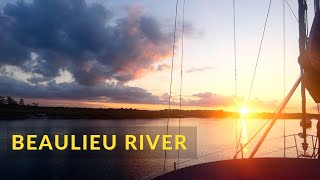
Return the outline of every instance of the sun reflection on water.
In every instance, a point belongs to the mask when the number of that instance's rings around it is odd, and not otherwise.
[[[247,129],[247,125],[246,121],[244,117],[241,117],[241,126],[242,130],[241,133],[242,131],[241,138],[241,144],[242,146],[246,144],[248,142]],[[244,157],[245,156],[246,156],[249,150],[247,147],[247,146],[243,148]]]
[[[241,138],[240,143],[241,141],[241,146],[244,146],[248,141],[247,128],[246,115],[251,111],[245,106],[244,106],[240,109],[241,117]],[[248,156],[247,155],[249,151],[249,150],[247,146],[243,148],[243,150],[244,156]]]

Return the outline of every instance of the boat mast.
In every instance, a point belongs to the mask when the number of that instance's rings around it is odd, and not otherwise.
[[[306,102],[305,89],[304,76],[304,72],[302,68],[301,69],[301,73],[298,79],[282,103],[279,109],[276,113],[274,117],[264,133],[263,134],[255,147],[251,153],[249,157],[249,158],[253,158],[263,142],[275,123],[281,113],[293,94],[301,81],[301,85],[302,107],[302,111],[303,131],[303,135],[304,141],[302,144],[304,151],[304,155],[306,155],[306,151],[308,147],[308,145],[306,142]],[[300,57],[301,57],[305,54],[306,50],[307,39],[306,36],[306,17],[307,7],[306,0],[298,0],[299,8],[299,47]],[[318,10],[319,12],[319,0],[315,0],[316,13]]]
[[[306,0],[298,0],[299,10],[299,47],[300,57],[304,57],[304,55],[306,51],[306,40],[307,42],[306,33],[306,17],[307,7]],[[304,155],[306,155],[306,151],[308,147],[308,145],[306,141],[306,102],[305,85],[305,81],[306,80],[302,79],[301,84],[301,88],[302,112],[303,133],[303,137],[304,141],[302,144],[302,147],[304,151]],[[302,74],[304,70],[300,66],[300,68]]]

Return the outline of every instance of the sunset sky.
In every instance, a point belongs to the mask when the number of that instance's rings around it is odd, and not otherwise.
[[[30,0],[24,1],[0,0],[0,96],[9,96],[25,98],[29,102],[37,102],[43,106],[104,107],[151,109],[167,109],[170,75],[175,9],[175,0],[163,0],[159,1],[137,0],[108,1],[98,0]],[[238,85],[237,90],[238,98],[234,97],[233,15],[232,10],[232,0],[221,1],[215,0],[186,0],[185,11],[185,35],[183,73],[183,109],[220,109],[238,111],[248,95],[264,23],[268,8],[269,0],[236,0],[237,58]],[[274,0],[271,6],[270,15],[266,30],[249,108],[253,111],[264,111],[273,112],[284,97],[283,30],[283,0]],[[287,93],[299,75],[300,70],[297,62],[298,52],[298,22],[286,4],[286,41],[285,85]],[[174,108],[177,108],[179,97],[182,15],[183,0],[179,0],[179,7],[176,49],[176,55],[174,59],[173,84],[172,90]],[[287,112],[300,112],[300,92],[297,91],[287,108]],[[308,95],[308,112],[315,112],[315,104]],[[313,4],[309,1],[309,27],[312,23],[313,15]],[[297,0],[288,0],[293,10],[297,14]]]

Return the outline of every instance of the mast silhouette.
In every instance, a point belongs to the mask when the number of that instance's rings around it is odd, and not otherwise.
[[[304,155],[306,155],[306,151],[308,147],[306,140],[306,99],[305,90],[304,73],[305,75],[304,70],[300,66],[301,73],[298,79],[292,88],[289,93],[283,101],[276,113],[274,117],[266,130],[249,156],[249,158],[253,158],[263,142],[275,123],[279,116],[297,88],[300,83],[301,83],[301,95],[302,107],[301,105],[302,111],[303,133],[303,137],[304,141],[302,145],[304,151]],[[307,7],[306,0],[298,0],[299,10],[299,47],[300,57],[301,57],[305,54],[306,50],[307,41],[306,32],[306,17]],[[314,0],[315,6],[315,12],[319,12],[319,0]]]

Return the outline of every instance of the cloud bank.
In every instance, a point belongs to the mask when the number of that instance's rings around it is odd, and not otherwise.
[[[154,69],[153,65],[158,62],[167,58],[171,53],[172,33],[164,30],[161,23],[153,16],[145,14],[141,7],[127,7],[127,16],[117,19],[113,19],[113,12],[99,4],[88,4],[83,0],[34,0],[31,4],[23,1],[19,1],[15,4],[7,4],[0,15],[0,66],[9,65],[17,66],[28,72],[40,75],[44,79],[38,79],[39,82],[48,80],[58,76],[61,69],[65,69],[71,72],[76,82],[82,85],[92,86],[103,83],[107,80],[113,79],[124,83],[141,77]]]
[[[126,103],[167,104],[168,100],[168,95],[156,96],[142,88],[126,86],[127,82],[140,78],[154,71],[165,71],[171,67],[164,63],[171,55],[173,36],[173,31],[165,28],[167,25],[151,15],[145,13],[142,7],[136,6],[128,6],[124,15],[119,18],[109,8],[97,3],[88,3],[84,0],[35,0],[31,1],[20,1],[13,3],[7,3],[0,11],[0,95],[22,97],[26,98],[84,100]],[[189,106],[224,107],[235,105],[232,97],[217,95],[207,92],[192,95],[190,99],[183,99],[183,104]],[[192,24],[186,22],[185,33],[192,36],[194,31]],[[189,69],[187,73],[199,72],[213,69],[210,67]],[[66,82],[62,72],[70,76]],[[8,67],[14,67],[11,72],[7,72]],[[17,71],[23,72],[17,76]],[[175,100],[172,104],[178,104]]]
[[[20,1],[13,3],[7,3],[0,12],[0,68],[3,72],[0,77],[0,94],[30,98],[65,99],[101,99],[110,102],[144,103],[146,102],[161,103],[160,98],[153,95],[142,88],[125,86],[126,82],[139,78],[153,71],[162,71],[169,67],[158,62],[166,60],[171,53],[172,32],[163,28],[163,24],[156,18],[143,12],[143,8],[136,6],[127,6],[125,15],[120,18],[116,18],[111,10],[100,4],[94,3],[88,3],[84,0],[35,0],[31,2]],[[61,77],[61,72],[66,72],[72,76],[72,81],[59,83],[55,80]],[[19,70],[24,73],[18,79],[14,72],[6,72],[9,66]]]

